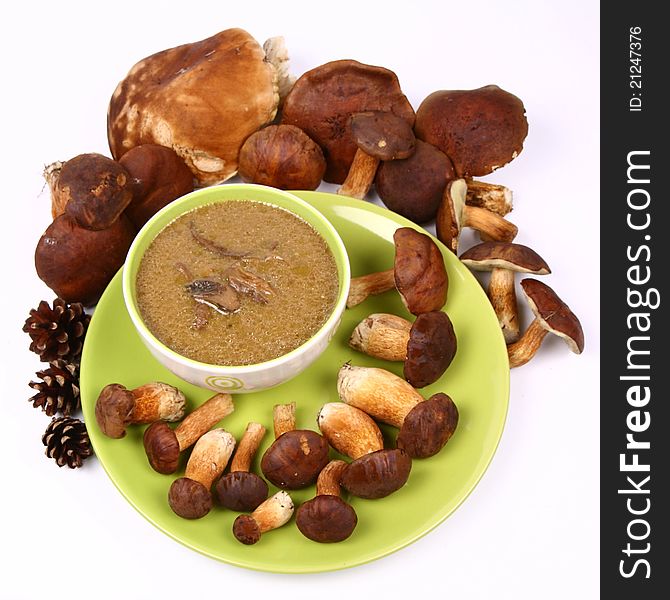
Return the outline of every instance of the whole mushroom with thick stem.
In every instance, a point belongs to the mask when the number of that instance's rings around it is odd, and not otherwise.
[[[441,309],[446,302],[448,290],[448,277],[441,252],[433,240],[427,235],[409,227],[397,228],[394,234],[395,256],[393,269],[352,278],[347,303],[349,308],[357,305],[373,294],[379,294],[397,288],[402,300],[408,310],[414,315]]]
[[[361,410],[341,402],[332,402],[324,405],[318,413],[317,420],[319,427],[331,446],[341,454],[353,460],[344,470],[341,479],[342,486],[353,495],[367,499],[376,499],[384,497],[398,490],[407,482],[411,469],[411,457],[403,450],[398,448],[392,449],[384,449],[383,437],[379,428],[372,418]]]
[[[340,370],[337,383],[339,396],[342,401],[363,411],[375,419],[400,429],[396,442],[398,447],[405,450],[412,458],[424,458],[432,456],[441,450],[455,432],[458,422],[458,409],[450,397],[442,393],[433,394],[427,401],[405,380],[386,370],[372,367],[356,367],[346,363]]]
[[[563,300],[549,286],[535,279],[525,279],[521,281],[521,286],[535,318],[518,341],[508,346],[508,355],[510,363],[510,368],[521,366],[533,358],[548,333],[556,335],[564,340],[572,352],[580,355],[584,348],[584,335],[580,321]]]
[[[383,313],[372,314],[358,324],[352,333],[349,342],[350,346],[366,354],[385,360],[403,362],[403,376],[414,388],[421,388],[431,384],[438,380],[450,365],[456,353],[457,341],[451,321],[447,314],[441,311],[432,311],[418,315],[413,323],[395,315]]]
[[[275,440],[265,452],[261,460],[261,469],[266,478],[276,486],[285,489],[297,489],[305,487],[313,483],[316,479],[319,473],[328,462],[328,442],[320,435],[313,430],[296,429],[295,402],[287,404],[274,405],[273,418]]]
[[[197,519],[203,517],[211,510],[212,504],[211,488],[213,481],[223,473],[235,446],[235,438],[228,432],[219,428],[207,432],[198,439],[192,451],[187,464],[184,477],[179,478],[172,483],[168,494],[168,502],[174,512],[181,517],[188,519]]]
[[[168,384],[160,382],[153,382],[130,390],[120,384],[109,384],[101,390],[95,405],[95,416],[99,427],[106,436],[117,439],[125,436],[127,426],[131,424],[145,424],[160,420],[171,422],[179,421],[184,415],[186,403],[185,395],[177,388]]]
[[[491,271],[488,289],[488,295],[501,327],[506,343],[510,344],[517,341],[519,337],[519,323],[514,274],[517,272],[543,275],[551,272],[549,267],[539,255],[529,247],[519,244],[499,242],[484,242],[470,248],[460,256],[460,260],[471,269],[481,271]]]
[[[340,497],[340,482],[343,474],[347,467],[347,463],[341,460],[331,460],[318,476],[316,487],[316,496],[300,505],[296,513],[296,524],[301,533],[309,539],[321,543],[333,543],[342,541],[352,534],[357,524],[357,515],[353,508]]]
[[[185,417],[183,421],[173,430],[163,421],[154,422],[144,431],[143,442],[145,451],[151,467],[159,473],[168,474],[174,473],[178,467],[180,453],[191,446],[206,432],[222,419],[232,413],[234,409],[232,398],[229,394],[221,393],[213,396]]]
[[[250,471],[251,462],[266,431],[264,426],[255,422],[249,422],[231,462],[229,473],[222,476],[216,483],[214,489],[215,497],[221,505],[233,511],[244,512],[254,511],[268,496],[268,485],[262,478]]]
[[[251,545],[257,543],[263,534],[280,527],[287,523],[293,515],[294,509],[294,504],[289,494],[282,490],[273,495],[258,506],[251,514],[238,516],[233,523],[233,533],[237,540],[246,545]]]

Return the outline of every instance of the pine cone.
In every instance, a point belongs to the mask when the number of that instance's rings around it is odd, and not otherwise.
[[[49,368],[35,373],[43,381],[39,382],[31,381],[28,385],[39,393],[29,398],[35,408],[40,407],[49,417],[59,412],[65,416],[69,416],[80,408],[79,369],[77,365],[63,360],[51,361]]]
[[[93,453],[86,427],[84,422],[78,419],[66,417],[53,418],[42,437],[42,441],[46,448],[45,454],[56,461],[59,467],[66,465],[72,469],[82,466],[82,461],[93,454]]]
[[[23,331],[28,333],[31,338],[30,350],[40,355],[40,359],[44,362],[49,362],[59,359],[79,363],[85,335],[90,321],[90,316],[86,314],[81,303],[67,304],[62,298],[55,298],[52,309],[46,301],[41,301],[37,309],[32,309],[23,327]]]

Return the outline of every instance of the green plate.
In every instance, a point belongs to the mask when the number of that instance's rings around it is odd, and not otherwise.
[[[84,415],[96,455],[114,484],[132,505],[153,524],[179,542],[210,557],[239,566],[272,572],[303,573],[341,569],[377,559],[410,544],[446,519],[472,491],[490,463],[502,433],[507,412],[509,389],[509,371],[505,346],[495,315],[479,283],[454,255],[441,245],[450,280],[448,303],[445,308],[453,322],[459,347],[454,361],[440,381],[420,391],[426,397],[439,391],[450,395],[459,408],[460,420],[455,434],[439,455],[414,462],[408,483],[396,493],[379,500],[348,499],[358,514],[358,525],[350,538],[338,544],[317,544],[302,536],[292,521],[281,529],[269,532],[253,547],[238,543],[230,532],[236,513],[217,507],[201,520],[189,521],[177,517],[168,506],[167,493],[174,476],[159,475],[149,467],[142,447],[143,426],[130,427],[126,437],[116,441],[103,436],[94,419],[94,405],[101,388],[113,381],[132,388],[153,380],[165,381],[182,389],[189,401],[189,410],[206,400],[212,393],[187,384],[162,367],[147,351],[134,329],[123,304],[120,273],[113,279],[95,310],[87,336],[81,366],[81,390]],[[345,313],[340,328],[325,353],[300,376],[271,390],[235,397],[235,412],[220,423],[239,440],[248,421],[255,420],[269,428],[258,455],[271,443],[273,404],[296,401],[298,427],[316,429],[316,415],[323,403],[337,401],[336,374],[346,360],[361,366],[380,366],[402,376],[402,365],[372,359],[349,348],[347,341],[356,324],[372,312],[388,312],[411,318],[394,291],[371,298]],[[416,226],[401,217],[375,205],[327,193],[297,191],[297,195],[314,205],[336,226],[347,248],[354,276],[390,268],[394,254],[392,236],[397,226]],[[314,495],[314,486],[291,493],[296,505]],[[386,440],[392,444],[396,430],[382,427]],[[258,457],[253,468],[258,472]]]

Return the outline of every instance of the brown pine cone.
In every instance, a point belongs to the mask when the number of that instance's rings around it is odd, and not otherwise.
[[[73,363],[79,362],[85,336],[90,320],[90,316],[86,314],[81,303],[67,304],[62,298],[56,298],[51,308],[47,301],[41,301],[37,309],[31,309],[30,314],[23,327],[23,331],[28,333],[31,338],[30,350],[40,355],[40,359],[44,362],[49,362],[60,359]]]
[[[56,461],[59,467],[67,466],[72,469],[82,466],[82,461],[93,454],[93,453],[86,427],[84,422],[78,419],[66,417],[53,418],[42,437],[42,441],[46,448],[45,454]]]
[[[79,369],[77,365],[63,360],[57,360],[51,362],[47,369],[35,373],[43,381],[39,382],[31,381],[28,385],[38,393],[29,398],[35,408],[40,407],[49,417],[59,412],[65,416],[69,416],[80,408]]]

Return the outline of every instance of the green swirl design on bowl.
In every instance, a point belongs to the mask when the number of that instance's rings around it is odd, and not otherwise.
[[[239,379],[233,377],[223,376],[210,376],[205,379],[206,385],[219,391],[223,392],[227,392],[242,389],[244,388],[244,383]]]

